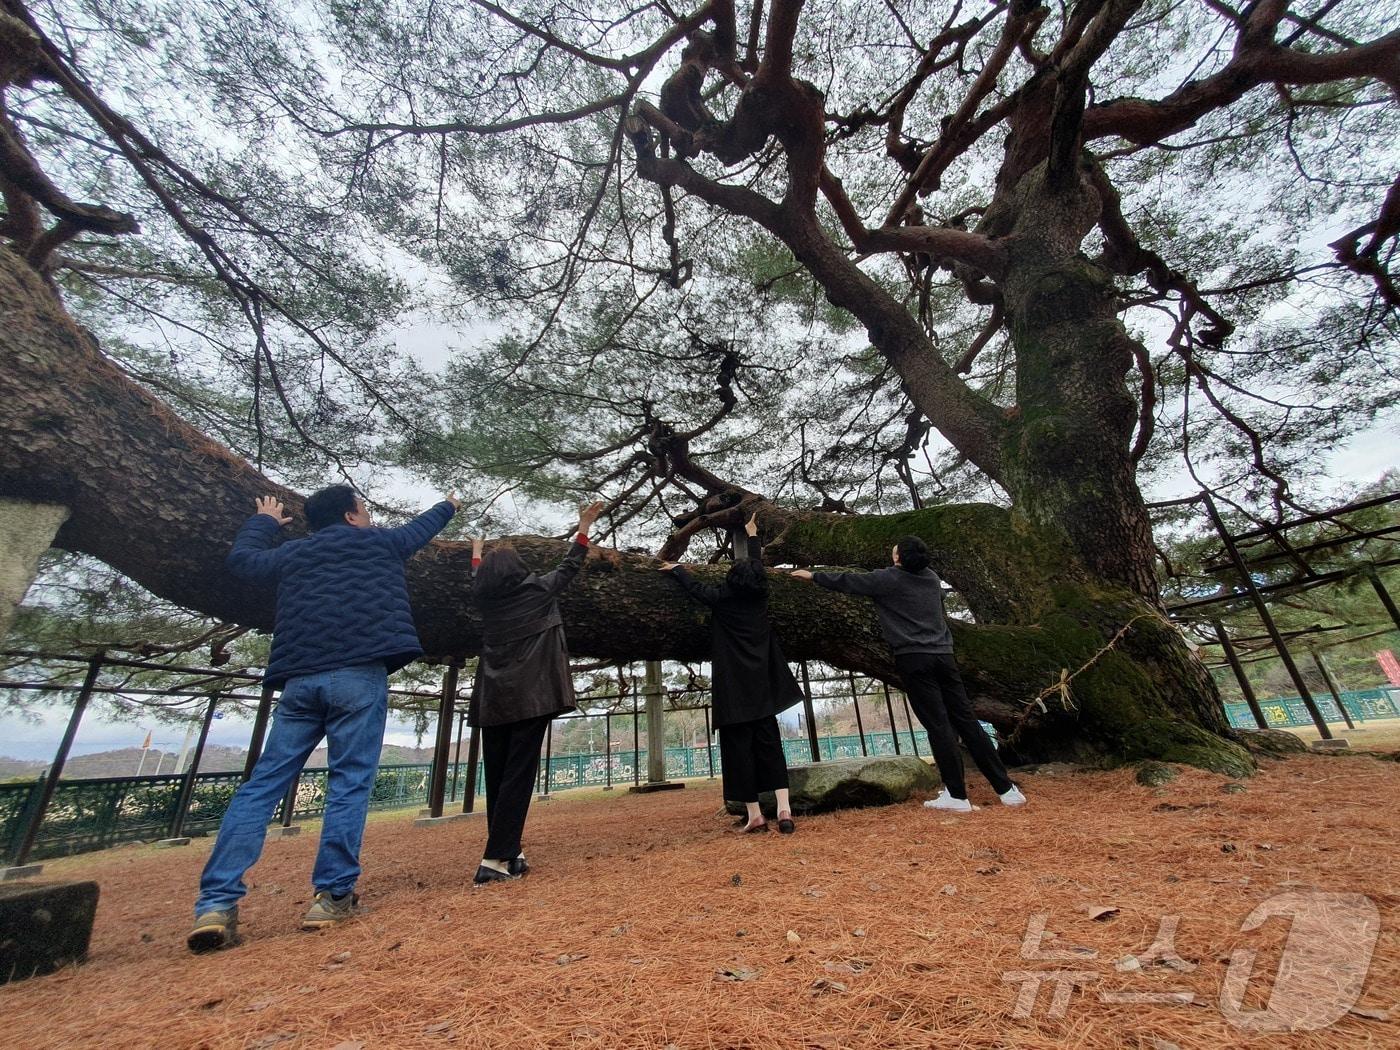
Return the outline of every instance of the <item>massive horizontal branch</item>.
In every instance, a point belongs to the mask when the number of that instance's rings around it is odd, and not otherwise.
[[[228,576],[223,563],[234,533],[260,493],[280,495],[295,515],[301,497],[278,486],[179,418],[102,356],[92,338],[73,323],[40,277],[12,252],[0,249],[0,393],[7,410],[0,418],[0,496],[58,502],[72,511],[57,540],[61,547],[95,556],[162,598],[226,621],[264,628],[271,624],[272,596]],[[1088,669],[1076,679],[1076,709],[1034,715],[1020,746],[1029,755],[1123,751],[1122,726],[1153,725],[1166,735],[1126,747],[1158,753],[1181,737],[1220,742],[1195,726],[1220,724],[1219,710],[1197,710],[1184,725],[1173,679],[1189,670],[1176,634],[1131,594],[1079,588],[1062,581],[1034,624],[955,626],[955,638],[978,713],[1006,729],[1021,723],[1028,699],[1055,681],[1062,670]],[[570,649],[578,655],[614,659],[704,659],[711,637],[704,610],[690,601],[653,559],[603,549],[594,551],[561,603]],[[891,680],[894,672],[869,603],[776,575],[769,604],[775,629],[790,659],[814,659]],[[409,586],[420,636],[432,657],[478,652],[481,634],[470,604],[467,544],[436,541],[410,562]],[[511,539],[531,566],[544,570],[564,555],[565,544],[532,536]],[[814,550],[837,535],[830,522],[789,522],[788,536]],[[964,532],[988,542],[1006,539],[994,529],[973,529],[989,511],[969,507]],[[1145,620],[1123,639],[1120,653],[1099,659],[1095,653],[1126,624]],[[887,535],[866,536],[865,546],[884,545]],[[1013,559],[1004,566],[1009,573],[1025,569]],[[788,540],[773,538],[776,553]]]

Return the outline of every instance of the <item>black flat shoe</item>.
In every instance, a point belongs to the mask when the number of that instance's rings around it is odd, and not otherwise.
[[[528,873],[530,869],[528,862],[522,857],[516,857],[508,862],[508,871],[510,875],[520,877]]]
[[[781,834],[791,834],[795,832],[795,824],[790,814],[785,817],[780,815],[778,819],[778,829]]]
[[[477,870],[473,879],[473,884],[477,886],[503,881],[511,881],[519,879],[521,875],[508,872],[501,872],[495,869],[480,865]]]

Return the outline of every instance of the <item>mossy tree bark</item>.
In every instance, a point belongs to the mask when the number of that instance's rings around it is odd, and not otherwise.
[[[1179,681],[1199,671],[1174,629],[1129,590],[1096,585],[1065,546],[1001,508],[977,505],[939,508],[886,517],[791,512],[764,502],[760,515],[771,559],[876,566],[885,562],[894,539],[909,532],[925,535],[938,553],[938,569],[965,593],[980,623],[954,626],[959,657],[980,715],[1016,735],[1016,751],[1029,758],[1164,757],[1235,771],[1249,760],[1218,736],[1219,717],[1181,717]],[[229,543],[258,495],[276,493],[296,512],[301,497],[278,486],[182,420],[103,357],[92,338],[69,319],[47,286],[15,254],[0,249],[0,390],[8,410],[0,419],[0,496],[59,502],[73,509],[55,544],[100,558],[159,596],[213,617],[266,629],[272,622],[271,596],[227,576],[223,563]],[[581,655],[620,659],[703,659],[709,654],[706,616],[646,557],[596,549],[563,603],[570,648]],[[789,658],[819,660],[898,682],[868,603],[780,576],[774,582],[771,605],[775,626]],[[465,580],[470,549],[463,543],[437,542],[411,563],[410,586],[421,637],[432,656],[472,655],[480,642]],[[1146,611],[1117,645],[1072,680],[1076,711],[1027,709],[1026,700],[1088,660],[1120,626]],[[541,568],[563,556],[565,543],[538,537],[511,538],[526,560]]]

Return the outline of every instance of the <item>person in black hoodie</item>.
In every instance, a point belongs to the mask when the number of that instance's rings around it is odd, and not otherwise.
[[[550,720],[576,706],[558,597],[580,570],[588,551],[588,531],[604,506],[599,502],[580,510],[575,540],[558,568],[541,576],[531,573],[512,546],[496,547],[482,558],[483,538],[473,538],[473,598],[483,620],[483,647],[467,717],[468,724],[481,732],[485,777],[488,835],[484,853],[473,880],[478,885],[521,877],[530,869],[521,849],[521,838],[539,765],[540,751]]]
[[[759,805],[759,792],[772,790],[776,794],[778,829],[785,834],[795,831],[789,796],[787,768],[775,715],[800,700],[802,694],[771,631],[767,615],[768,585],[754,518],[746,524],[748,558],[735,562],[720,585],[697,582],[682,565],[663,563],[659,569],[669,573],[697,600],[712,610],[712,694],[714,725],[719,731],[724,797],[745,803],[747,814],[741,826],[746,834],[768,830]]]
[[[930,553],[922,538],[910,536],[901,539],[891,552],[893,566],[873,572],[828,573],[794,569],[792,576],[814,582],[826,588],[873,598],[883,635],[890,645],[910,703],[927,732],[944,786],[938,798],[924,803],[929,808],[959,812],[974,810],[967,796],[962,760],[956,742],[960,738],[1005,805],[1024,805],[1025,797],[1011,780],[993,744],[975,716],[953,655],[953,644],[944,609],[941,580],[930,566]]]

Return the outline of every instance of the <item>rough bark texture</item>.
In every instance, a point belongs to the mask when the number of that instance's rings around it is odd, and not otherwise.
[[[1097,587],[1064,551],[999,508],[973,505],[878,518],[784,512],[768,504],[761,515],[771,560],[879,565],[898,536],[911,532],[927,536],[939,551],[939,569],[964,591],[982,623],[954,627],[959,656],[980,714],[1007,732],[1022,727],[1015,748],[1026,757],[1159,757],[1238,772],[1248,755],[1208,729],[1223,730],[1219,710],[1181,711],[1179,682],[1202,672],[1170,625],[1130,591]],[[11,252],[0,250],[0,392],[8,409],[0,419],[0,496],[58,502],[73,511],[56,545],[98,557],[156,594],[219,619],[266,628],[271,624],[271,597],[228,576],[222,564],[229,544],[257,494],[276,493],[297,513],[301,501],[186,424],[107,361],[34,273]],[[562,603],[570,647],[578,655],[628,659],[701,659],[709,654],[707,617],[649,558],[596,549]],[[894,679],[869,603],[779,577],[772,586],[771,615],[787,655]],[[465,583],[470,548],[461,543],[435,542],[411,564],[410,587],[421,638],[433,656],[475,653],[480,637]],[[1142,615],[1118,644],[1073,680],[1075,710],[1024,717],[1027,700],[1056,680],[1063,668],[1074,672],[1131,618]],[[512,541],[531,565],[544,568],[563,556],[564,542],[515,536]]]

